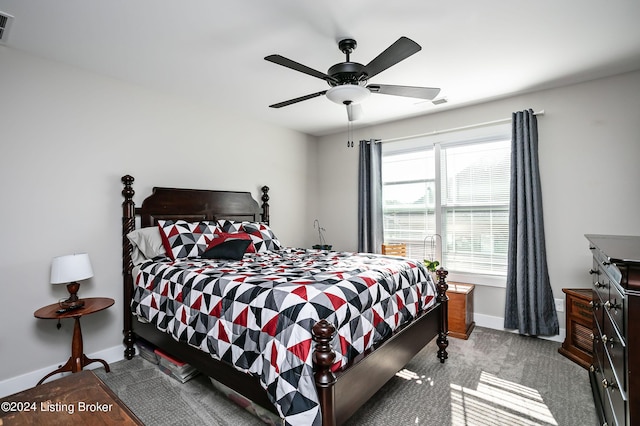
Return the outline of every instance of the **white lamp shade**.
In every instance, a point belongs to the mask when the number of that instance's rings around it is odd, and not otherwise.
[[[372,93],[365,87],[353,84],[346,84],[344,85],[335,86],[326,91],[326,97],[332,101],[339,104],[359,103],[367,98]]]
[[[93,276],[93,272],[89,257],[87,253],[81,253],[56,257],[52,260],[51,271],[51,284],[65,284],[90,278]]]

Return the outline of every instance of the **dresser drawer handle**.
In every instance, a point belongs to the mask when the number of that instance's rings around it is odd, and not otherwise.
[[[616,310],[620,308],[621,307],[620,305],[615,303],[614,301],[613,305],[610,301],[608,301],[604,303],[604,307],[608,310],[610,311],[612,309]]]
[[[616,339],[613,337],[608,337],[605,335],[602,336],[602,341],[604,345],[607,345],[608,342],[613,350]]]
[[[594,287],[597,289],[604,287],[605,286],[598,281],[595,281],[594,283]]]
[[[602,380],[602,385],[604,389],[612,388],[611,389],[612,391],[616,389],[617,388],[617,384],[614,381],[610,382],[606,379],[606,378]]]

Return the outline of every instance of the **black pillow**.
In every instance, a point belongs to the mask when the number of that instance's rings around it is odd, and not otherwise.
[[[229,239],[205,251],[201,256],[202,258],[211,259],[218,259],[241,260],[248,247],[252,242],[251,240],[233,239]]]

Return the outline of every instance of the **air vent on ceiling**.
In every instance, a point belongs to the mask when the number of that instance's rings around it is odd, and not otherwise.
[[[6,13],[0,11],[0,44],[6,43],[11,25],[14,17]]]
[[[435,105],[438,105],[443,104],[448,102],[449,101],[445,98],[438,98],[440,99],[435,99],[431,102]]]

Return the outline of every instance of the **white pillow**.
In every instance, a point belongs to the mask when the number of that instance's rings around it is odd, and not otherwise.
[[[135,230],[126,235],[127,237],[133,245],[132,260],[134,265],[138,265],[147,260],[159,256],[166,256],[166,252],[158,226],[152,226]]]

